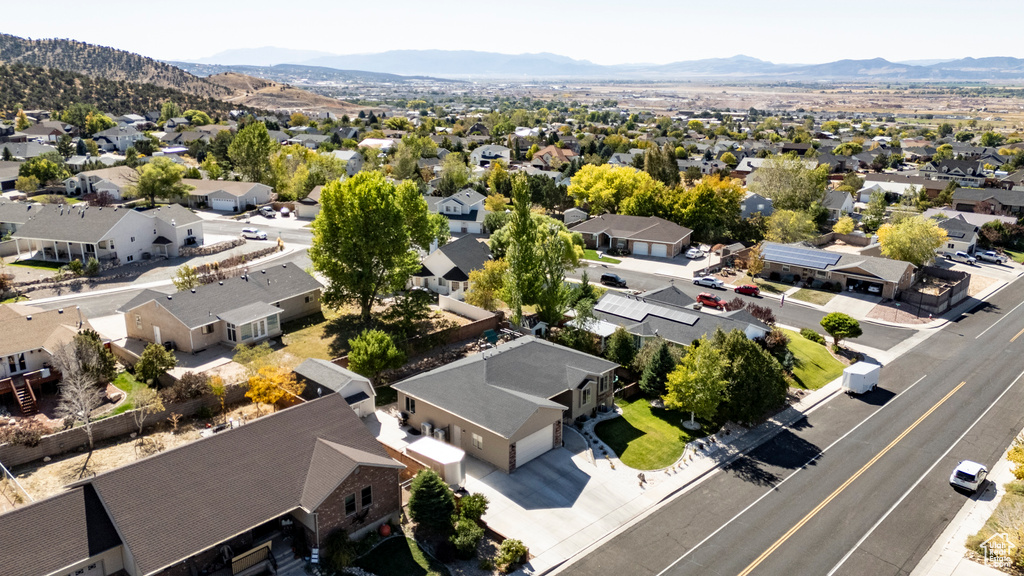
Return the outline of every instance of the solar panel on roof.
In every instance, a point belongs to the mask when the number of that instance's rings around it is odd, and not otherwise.
[[[766,245],[763,250],[763,257],[768,260],[785,264],[795,265],[815,269],[824,270],[829,266],[836,266],[842,255],[825,251],[784,245]]]

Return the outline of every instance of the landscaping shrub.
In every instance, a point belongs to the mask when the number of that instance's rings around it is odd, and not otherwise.
[[[67,266],[68,270],[72,272],[76,276],[82,276],[84,271],[84,266],[81,260],[75,259],[70,262]]]
[[[459,508],[460,516],[474,521],[475,522],[479,521],[487,509],[489,502],[486,496],[480,493],[474,493],[460,499],[459,504]]]
[[[195,414],[196,418],[201,419],[210,419],[213,417],[214,413],[213,409],[207,406],[202,406],[196,410]]]
[[[464,517],[459,519],[455,526],[455,533],[451,536],[449,540],[454,546],[459,557],[466,560],[471,559],[475,555],[477,546],[484,535],[484,529],[477,524],[474,520]]]
[[[748,312],[757,319],[769,326],[774,326],[776,319],[771,309],[767,306],[761,306],[751,302],[746,307]]]
[[[211,392],[211,388],[209,382],[209,377],[203,374],[197,374],[190,371],[187,372],[171,386],[161,391],[161,394],[166,402],[177,403],[200,397]]]
[[[804,328],[800,330],[800,335],[809,340],[822,345],[826,344],[825,338],[815,331],[808,328]]]
[[[86,263],[84,270],[84,274],[89,277],[93,277],[97,275],[101,271],[101,266],[98,260],[94,257],[90,257]]]
[[[526,560],[528,556],[528,549],[520,540],[512,539],[506,539],[501,545],[494,562],[502,573],[509,573],[520,563]]]
[[[412,482],[410,496],[408,505],[411,518],[422,527],[428,530],[443,534],[449,533],[453,525],[452,517],[455,510],[454,496],[451,490],[435,471],[429,469],[425,469],[418,472]]]
[[[772,281],[776,281],[774,282],[780,281],[780,277],[781,279],[780,273],[776,271],[772,271],[769,275],[769,280]]]
[[[0,444],[7,443],[29,447],[34,447],[38,445],[42,437],[53,432],[50,428],[40,423],[34,421],[30,421],[20,426],[6,426],[0,429]]]
[[[339,529],[329,534],[325,542],[322,557],[322,561],[325,567],[339,573],[345,568],[349,567],[358,556],[356,544],[350,539],[347,533],[344,529]]]

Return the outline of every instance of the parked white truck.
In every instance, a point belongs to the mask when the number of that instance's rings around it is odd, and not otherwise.
[[[994,251],[982,251],[977,253],[976,254],[976,258],[983,261],[1000,264],[1006,263],[1009,259],[1004,255]]]

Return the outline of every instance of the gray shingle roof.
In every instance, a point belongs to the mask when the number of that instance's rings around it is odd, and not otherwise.
[[[340,396],[331,395],[284,410],[234,429],[141,460],[82,482],[94,486],[139,567],[138,573],[147,575],[301,506],[316,505],[360,464],[401,468],[401,464],[393,462]]]
[[[826,192],[822,204],[825,209],[837,210],[841,209],[851,195],[847,192],[842,190],[833,189]]]
[[[541,408],[567,408],[548,399],[580,384],[582,379],[569,378],[571,374],[600,374],[616,367],[612,362],[558,345],[527,336],[423,374],[417,375],[392,386],[412,397],[434,405],[485,428],[505,438],[510,438]]]
[[[326,360],[309,358],[294,369],[295,373],[309,382],[337,392],[354,380],[368,382],[368,379],[360,375]],[[307,390],[303,391],[304,398],[311,387],[307,385]],[[315,390],[311,397],[316,397]]]
[[[19,238],[25,238],[92,243],[98,242],[132,210],[109,208],[44,205],[25,222],[12,236]]]
[[[430,270],[436,276],[442,276],[446,279],[456,281],[463,281],[468,280],[468,274],[472,271],[482,269],[485,262],[491,259],[491,251],[486,244],[471,236],[466,236],[446,244],[437,249],[456,266],[450,270]]]
[[[625,238],[642,241],[673,243],[688,238],[692,230],[658,217],[647,217],[611,214],[605,214],[582,222],[571,228],[573,232],[595,234],[606,232],[617,238]]]
[[[963,239],[972,236],[978,232],[978,227],[966,221],[963,217],[958,215],[952,218],[949,218],[939,223],[938,226],[946,231],[948,236],[951,238]]]
[[[1024,206],[1024,192],[1015,190],[1007,190],[992,188],[957,188],[953,193],[952,198],[954,205],[958,202],[964,201],[975,202],[993,199],[1005,206]]]
[[[239,277],[197,287],[193,292],[187,290],[168,295],[151,290],[145,290],[122,306],[118,310],[125,313],[150,301],[155,301],[190,329],[213,323],[219,316],[239,308],[240,303],[258,303],[271,304],[321,288],[321,284],[296,265],[273,265],[265,269],[250,270],[248,278]]]

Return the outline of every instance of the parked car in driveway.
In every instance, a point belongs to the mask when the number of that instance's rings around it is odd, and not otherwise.
[[[704,257],[704,252],[700,248],[694,247],[690,247],[685,253],[685,257],[689,259],[698,259]]]
[[[954,253],[946,253],[946,258],[949,260],[964,263],[970,265],[976,265],[977,259],[962,251],[957,251]]]
[[[705,276],[694,278],[694,284],[707,287],[718,289],[724,289],[724,283],[721,279],[708,275],[710,276]]]
[[[626,287],[627,285],[626,281],[622,278],[615,274],[611,273],[603,273],[600,280],[601,284],[609,285],[617,287]]]
[[[241,235],[244,238],[249,239],[266,240],[268,235],[264,232],[255,228],[243,228]]]
[[[963,489],[972,493],[976,492],[984,482],[987,475],[988,471],[982,464],[968,460],[964,460],[959,462],[949,479],[950,484],[955,488]]]
[[[734,288],[735,293],[758,297],[760,292],[758,286],[751,284],[746,284]]]
[[[983,261],[1000,264],[1008,263],[1008,258],[1004,255],[994,251],[983,251],[976,254],[976,258]]]
[[[259,214],[267,218],[276,218],[277,212],[270,206],[264,206],[259,209]]]
[[[708,293],[701,292],[696,296],[696,301],[703,306],[707,306],[721,310],[725,310],[725,302],[718,296]]]

